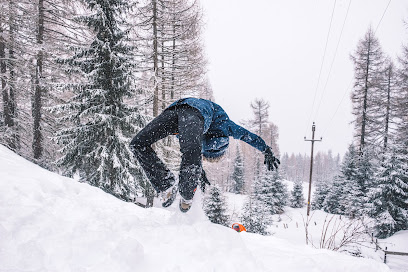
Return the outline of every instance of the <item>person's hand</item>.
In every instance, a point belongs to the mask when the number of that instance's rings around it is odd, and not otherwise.
[[[268,146],[264,152],[265,157],[264,164],[266,164],[268,170],[271,171],[275,170],[279,167],[278,166],[280,163],[279,159],[276,158],[273,153],[270,147]]]

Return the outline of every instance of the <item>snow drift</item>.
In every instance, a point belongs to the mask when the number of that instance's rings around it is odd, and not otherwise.
[[[387,266],[374,260],[358,258],[330,251],[314,249],[271,236],[267,237],[249,233],[238,233],[229,228],[210,223],[202,212],[199,194],[196,199],[191,210],[186,215],[178,211],[177,202],[167,209],[156,207],[149,209],[143,209],[131,203],[125,203],[98,189],[55,174],[45,170],[25,160],[4,147],[0,147],[0,271],[124,271],[155,271],[247,271],[357,271],[362,272],[389,271]]]

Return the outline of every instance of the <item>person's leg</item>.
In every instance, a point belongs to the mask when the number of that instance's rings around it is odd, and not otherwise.
[[[164,191],[170,187],[175,183],[175,178],[173,174],[160,159],[152,148],[151,145],[157,141],[177,132],[178,130],[177,124],[178,122],[178,118],[177,113],[173,110],[166,110],[143,128],[133,139],[130,144],[132,151],[139,162],[156,191],[160,192]]]
[[[202,167],[201,157],[204,122],[200,113],[196,110],[187,106],[186,108],[179,109],[178,114],[178,124],[180,148],[182,155],[182,161],[180,166],[179,189],[180,195],[185,199],[190,201],[193,197],[201,175]]]

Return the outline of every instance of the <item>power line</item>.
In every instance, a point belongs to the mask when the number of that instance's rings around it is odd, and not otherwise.
[[[345,17],[343,23],[340,34],[335,51],[331,64],[327,78],[324,86],[322,95],[319,102],[315,116],[316,119],[317,117],[319,112],[320,106],[324,96],[326,89],[331,73],[335,59],[336,58],[339,46],[342,36],[344,28],[348,15],[350,7],[352,0],[350,0],[349,3]]]
[[[320,81],[322,70],[324,62],[327,49],[328,42],[330,34],[333,18],[334,13],[337,0],[335,0],[334,3],[331,16],[328,33],[327,34],[325,47],[323,56],[320,68],[317,84],[315,92],[313,101],[312,106],[311,112],[306,124],[305,133],[303,134],[306,134],[307,126],[309,124],[313,111],[317,93]]]
[[[388,8],[391,2],[391,0],[389,0],[389,1],[385,9],[379,22],[374,33],[374,35],[377,31],[381,23]]]
[[[342,98],[339,103],[336,109],[335,113],[334,113],[329,121],[327,126],[324,127],[327,127],[323,130],[322,137],[324,136],[326,131],[327,131],[330,126],[330,125],[332,122],[332,121],[336,115],[341,105],[342,104],[347,93],[348,90],[349,92],[352,82],[353,82],[353,78],[352,78],[349,83],[347,88],[346,88]]]
[[[338,110],[343,102],[345,96],[348,90],[350,90],[350,88],[354,78],[352,78],[349,83],[347,88],[344,93],[342,98],[337,107],[335,112],[332,117],[329,121],[328,125],[327,126],[324,130],[322,134],[322,136],[323,136],[330,126],[331,122],[337,114]],[[381,24],[386,12],[387,11],[389,6],[391,2],[391,0],[389,0],[389,1],[385,9],[377,26],[375,32],[376,32]]]

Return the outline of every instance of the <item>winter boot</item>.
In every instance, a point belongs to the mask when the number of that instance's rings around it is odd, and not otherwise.
[[[186,213],[191,207],[193,200],[194,199],[189,200],[185,200],[182,196],[180,199],[179,206],[179,208],[181,212]]]
[[[165,207],[169,207],[174,201],[176,197],[178,189],[177,191],[177,185],[173,185],[166,190],[160,193],[160,197],[162,202],[162,206]]]

